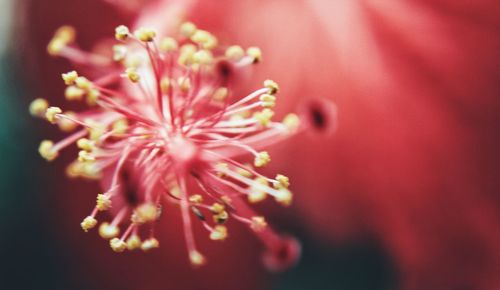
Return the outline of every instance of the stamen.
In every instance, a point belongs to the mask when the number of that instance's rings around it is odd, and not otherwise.
[[[187,38],[189,38],[195,34],[197,30],[196,26],[192,23],[190,22],[186,22],[181,25],[180,30],[181,35]]]
[[[46,111],[45,117],[50,123],[55,124],[56,122],[56,115],[62,113],[62,110],[58,107],[49,107]]]
[[[48,161],[53,161],[58,155],[58,151],[54,149],[54,143],[50,140],[43,140],[40,144],[38,150],[41,156],[47,160]]]
[[[128,27],[127,27],[123,25],[119,25],[115,30],[115,38],[118,40],[124,41],[127,39],[130,34]]]
[[[95,227],[97,225],[97,221],[94,217],[90,216],[88,216],[82,221],[81,225],[82,229],[86,232],[91,229]]]
[[[159,242],[157,239],[153,238],[150,238],[142,242],[141,249],[142,250],[146,252],[147,252],[159,247]]]
[[[110,245],[113,250],[114,251],[118,253],[122,252],[127,248],[127,244],[122,240],[118,238],[114,238],[110,240]]]
[[[70,72],[62,74],[62,78],[67,86],[70,86],[74,84],[76,79],[78,78],[78,73],[75,71],[70,71]]]
[[[85,101],[91,108],[78,112],[64,112],[58,107],[50,107],[46,99],[36,99],[30,105],[30,114],[36,117],[44,117],[63,131],[80,129],[57,143],[45,139],[40,145],[39,152],[48,161],[54,160],[61,150],[73,144],[80,149],[75,160],[66,169],[67,176],[95,179],[104,178],[107,189],[96,196],[94,209],[81,223],[82,230],[88,231],[98,225],[96,215],[112,215],[111,222],[100,222],[98,233],[102,238],[108,239],[111,249],[116,252],[139,249],[147,252],[159,247],[159,242],[155,237],[155,229],[161,216],[163,202],[180,206],[185,242],[190,263],[194,266],[205,265],[206,259],[197,248],[193,231],[193,221],[200,222],[212,241],[224,241],[228,236],[228,221],[230,217],[247,225],[263,242],[269,250],[264,262],[273,269],[285,264],[293,264],[298,255],[298,247],[294,240],[283,239],[274,232],[263,217],[256,214],[243,202],[254,203],[262,201],[269,195],[285,206],[291,203],[293,195],[289,189],[290,181],[285,175],[279,174],[273,180],[257,171],[271,162],[271,157],[264,147],[281,141],[299,131],[299,118],[292,113],[281,122],[272,121],[279,87],[274,81],[266,80],[261,88],[241,98],[232,93],[233,83],[241,68],[262,61],[262,51],[254,46],[245,50],[240,46],[218,47],[218,39],[210,32],[198,28],[191,22],[182,23],[177,34],[159,39],[153,29],[141,26],[131,34],[128,27],[122,25],[115,28],[115,38],[122,43],[111,46],[110,57],[81,51],[75,43],[75,30],[70,27],[64,27],[57,31],[48,47],[49,54],[68,58],[74,64],[81,64],[89,68],[99,67],[100,77],[92,80],[73,70],[61,75],[66,87],[64,97],[69,101]],[[253,166],[235,160],[249,155]],[[127,228],[120,236],[120,226]],[[140,234],[149,234],[142,241]]]
[[[96,208],[100,211],[105,211],[111,208],[112,206],[112,204],[110,196],[106,194],[98,194],[96,204]]]
[[[119,229],[116,225],[112,225],[106,222],[105,222],[101,224],[99,228],[99,234],[102,238],[106,239],[110,239],[115,237],[119,235]]]
[[[43,117],[48,108],[49,104],[48,104],[47,100],[46,100],[42,98],[38,98],[31,102],[29,109],[31,115],[35,117]]]
[[[244,57],[245,53],[243,49],[239,46],[237,45],[233,45],[235,46],[230,46],[230,47],[226,49],[225,56],[231,60],[235,61],[239,61],[240,60]]]
[[[257,47],[249,47],[246,52],[248,56],[252,57],[253,63],[258,63],[262,61],[262,54],[261,50]]]
[[[152,42],[156,36],[156,32],[154,30],[147,28],[142,27],[140,28],[134,32],[135,37],[141,41],[146,42]]]
[[[226,239],[228,235],[228,232],[226,227],[222,225],[218,225],[216,226],[215,226],[210,235],[210,239],[212,240],[221,241]]]
[[[135,234],[133,234],[128,238],[126,242],[127,244],[127,249],[131,251],[136,249],[140,248],[142,244],[141,240],[139,236]]]

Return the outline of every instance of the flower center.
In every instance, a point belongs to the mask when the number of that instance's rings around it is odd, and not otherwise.
[[[185,137],[179,134],[177,134],[170,139],[167,148],[168,151],[174,160],[178,167],[184,168],[189,167],[197,158],[199,154],[199,148],[191,141]]]

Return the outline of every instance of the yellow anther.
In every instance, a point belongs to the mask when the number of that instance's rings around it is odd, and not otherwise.
[[[66,100],[71,101],[78,101],[82,99],[85,94],[85,91],[75,86],[71,85],[66,88],[64,93]]]
[[[193,56],[196,51],[197,50],[195,45],[191,44],[186,44],[182,46],[181,45],[180,52],[178,59],[178,63],[181,65],[187,65],[191,64],[193,60]]]
[[[275,106],[276,98],[275,96],[268,94],[264,94],[260,96],[260,101],[262,102],[262,106],[265,108],[272,108]]]
[[[73,85],[75,81],[78,77],[78,73],[75,71],[70,71],[70,72],[62,74],[62,79],[63,79],[65,84],[69,86],[69,85]]]
[[[95,161],[95,157],[90,153],[86,151],[82,150],[83,151],[79,151],[78,156],[78,160],[81,162],[90,162]]]
[[[185,93],[189,91],[191,87],[191,82],[189,78],[187,77],[179,77],[177,82],[178,82],[179,87],[181,91]]]
[[[182,194],[182,192],[179,186],[175,184],[170,187],[170,194],[175,197],[177,198],[181,198]]]
[[[100,167],[94,162],[84,162],[82,165],[82,175],[83,177],[96,180],[101,178],[101,172],[102,174]]]
[[[152,42],[156,36],[156,32],[152,29],[143,27],[141,27],[134,32],[135,37],[137,37],[140,41],[147,42]]]
[[[58,107],[49,107],[46,111],[45,116],[48,121],[53,124],[57,123],[56,122],[56,115],[62,113],[62,110]]]
[[[106,239],[110,239],[118,236],[120,232],[119,228],[106,222],[105,222],[101,224],[99,228],[99,234],[102,238]]]
[[[210,34],[208,40],[202,44],[202,47],[205,49],[211,50],[217,47],[218,41],[216,37]]]
[[[95,149],[95,141],[90,140],[86,138],[82,138],[78,140],[77,141],[77,147],[81,149],[89,152]]]
[[[134,213],[131,218],[132,222],[140,224],[142,224],[155,221],[156,220],[158,216],[158,212],[157,207],[155,204],[151,203],[145,203],[140,205],[135,209]]]
[[[196,25],[190,22],[184,22],[180,27],[180,31],[181,35],[187,38],[189,38],[194,35],[197,30],[197,29]]]
[[[201,45],[205,43],[209,42],[212,36],[208,31],[202,30],[196,30],[196,32],[192,35],[190,39],[194,42]]]
[[[131,251],[132,250],[134,250],[140,248],[142,243],[141,244],[141,240],[139,236],[135,234],[133,234],[128,238],[126,242],[127,244],[127,249]]]
[[[224,195],[224,196],[221,197],[221,200],[226,204],[231,204],[232,200],[229,196]]]
[[[127,131],[129,126],[128,123],[127,119],[122,119],[115,121],[112,125],[112,129],[115,134],[120,134],[118,135],[125,134]]]
[[[75,40],[76,32],[75,28],[71,26],[66,25],[59,28],[58,29],[55,33],[55,36],[60,39],[66,42],[67,43],[73,42]]]
[[[261,126],[266,127],[268,126],[271,121],[272,117],[274,116],[274,112],[270,109],[268,108],[264,108],[263,110],[259,112],[255,112],[253,116],[260,124]]]
[[[192,265],[196,266],[200,266],[204,264],[206,261],[205,257],[199,252],[195,250],[193,250],[189,252],[189,259]]]
[[[217,102],[224,102],[226,99],[229,93],[228,89],[225,87],[218,87],[213,94],[212,99]]]
[[[260,49],[261,48],[255,47],[249,47],[246,52],[248,56],[250,56],[253,60],[254,63],[257,63],[262,61],[262,53]]]
[[[159,242],[157,239],[153,238],[150,238],[146,240],[141,244],[141,249],[146,252],[159,247]]]
[[[87,216],[81,223],[81,225],[82,229],[86,232],[91,229],[95,227],[97,225],[97,221],[94,217],[90,216]]]
[[[197,194],[193,195],[192,194],[189,198],[189,200],[191,203],[200,204],[203,202],[203,197],[201,195]]]
[[[275,189],[288,188],[290,184],[289,179],[287,176],[280,174],[278,174],[275,179],[276,179],[277,183],[274,183],[273,185]]]
[[[47,48],[48,53],[53,56],[56,56],[60,54],[62,50],[66,47],[67,43],[66,43],[60,39],[56,38],[53,38],[50,42]]]
[[[257,167],[263,167],[267,165],[271,160],[269,153],[266,151],[261,151],[263,152],[259,152],[257,156],[255,157],[254,162],[254,166]]]
[[[48,45],[47,50],[50,55],[55,56],[59,55],[64,48],[70,43],[74,41],[76,33],[74,28],[70,26],[62,26],[55,32],[54,36]]]
[[[272,80],[265,80],[264,83],[264,87],[268,88],[269,90],[269,92],[268,93],[272,95],[276,94],[279,90],[279,85],[275,82]]]
[[[87,79],[86,77],[80,76],[75,79],[75,83],[77,87],[85,91],[88,91],[92,86],[92,82]]]
[[[264,217],[260,216],[255,216],[251,218],[251,223],[250,225],[251,229],[257,232],[259,232],[266,228],[267,227],[267,223]]]
[[[229,218],[229,214],[225,210],[217,214],[213,215],[213,219],[215,223],[220,224],[224,224],[227,220]]]
[[[228,164],[223,162],[220,162],[215,165],[215,166],[217,173],[218,176],[221,177],[225,176],[225,171],[229,170],[229,166]]]
[[[70,132],[74,130],[78,127],[78,124],[71,120],[66,118],[60,118],[57,120],[57,124],[60,130],[64,132]],[[76,116],[76,114],[75,113],[71,111],[68,111],[64,113],[64,115],[71,118],[75,118]]]
[[[115,38],[118,40],[124,41],[125,40],[128,38],[130,32],[128,27],[123,25],[119,25],[121,26],[116,27],[115,32]]]
[[[267,195],[268,194],[264,191],[256,189],[254,189],[250,191],[248,195],[248,201],[251,203],[257,203],[262,201],[266,199]]]
[[[236,170],[239,175],[246,177],[251,177],[252,175],[253,174],[249,171],[243,168],[237,168],[237,170]]]
[[[105,194],[98,194],[96,200],[96,208],[100,211],[105,211],[111,208],[112,206],[112,202],[110,196]]]
[[[80,176],[82,173],[83,163],[80,162],[76,160],[72,162],[66,167],[66,175],[71,178],[75,178]]]
[[[276,101],[276,97],[273,95],[268,94],[264,94],[260,96],[260,101],[265,102],[274,102]]]
[[[248,198],[248,201],[252,203],[256,203],[264,200],[267,196],[267,195],[266,191],[261,189],[259,186],[254,185],[250,187],[247,198]],[[261,177],[257,177],[255,180],[256,184],[262,185],[266,187],[268,186],[268,182],[265,178]]]
[[[40,144],[38,149],[39,153],[42,157],[48,161],[51,161],[58,157],[58,151],[53,148],[54,147],[54,143],[52,141],[48,140],[43,140]]]
[[[225,207],[223,204],[218,203],[214,203],[210,208],[211,211],[215,214],[219,214],[224,211]]]
[[[178,45],[177,41],[173,38],[169,37],[165,37],[167,38],[162,39],[160,43],[160,49],[162,52],[169,53],[177,50],[178,49]]]
[[[226,227],[222,225],[218,225],[214,227],[214,229],[210,234],[210,239],[213,240],[221,241],[226,239],[228,235],[228,232]]]
[[[87,96],[86,101],[89,106],[94,106],[96,105],[100,95],[100,91],[96,89],[91,89],[87,92]]]
[[[213,56],[211,52],[207,50],[203,49],[198,51],[193,54],[193,62],[202,65],[207,65],[211,63],[213,59]]]
[[[235,45],[228,47],[225,52],[225,56],[231,60],[235,61],[239,61],[240,60],[244,57],[245,53],[241,46]]]
[[[268,186],[268,182],[266,178],[262,177],[256,177],[254,181],[258,183],[256,184],[258,184],[262,185],[266,187]]]
[[[84,121],[89,127],[86,129],[89,131],[89,135],[90,139],[95,141],[97,142],[100,137],[106,132],[106,127],[103,125],[97,122],[92,119],[87,119]]]
[[[180,51],[182,53],[188,53],[193,54],[197,51],[197,47],[194,44],[188,43],[181,46]]]
[[[192,55],[195,53],[182,53],[182,51],[179,55],[178,60],[178,64],[181,65],[187,65],[191,64],[192,60]]]
[[[114,45],[113,48],[113,60],[117,62],[121,62],[121,61],[125,60],[127,54],[127,50],[126,46],[122,45]]]
[[[171,83],[169,78],[167,77],[163,77],[160,82],[161,91],[165,94],[167,94],[169,91],[170,87],[170,83]]]
[[[29,111],[32,116],[39,117],[43,117],[49,106],[48,101],[42,98],[37,98],[31,102],[29,107]]]
[[[140,76],[135,68],[131,67],[126,69],[126,72],[125,72],[128,78],[131,82],[135,83],[139,82],[140,78]]]
[[[127,244],[122,240],[118,238],[114,238],[110,240],[110,246],[114,252],[120,253],[124,251],[127,247]]]
[[[300,118],[295,114],[291,113],[287,115],[286,115],[282,122],[287,128],[290,133],[295,133],[300,125]]]
[[[291,205],[293,199],[293,195],[292,194],[289,190],[285,188],[282,188],[278,190],[279,192],[279,194],[275,195],[275,200],[285,206],[287,206]]]

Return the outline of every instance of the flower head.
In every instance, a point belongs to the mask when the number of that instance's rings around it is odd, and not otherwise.
[[[75,31],[69,27],[59,29],[48,47],[49,54],[66,57],[71,61],[97,67],[106,73],[92,80],[73,71],[61,75],[66,86],[65,97],[68,101],[85,101],[91,108],[81,112],[64,112],[60,107],[51,107],[44,99],[36,99],[29,108],[32,115],[45,118],[65,131],[74,131],[71,135],[56,143],[45,139],[40,146],[40,154],[49,161],[54,160],[62,149],[75,144],[80,150],[75,161],[67,167],[68,176],[107,180],[104,192],[97,194],[95,208],[81,223],[82,230],[88,231],[97,226],[99,212],[109,212],[113,217],[111,221],[99,223],[98,230],[101,237],[109,239],[111,248],[117,252],[139,249],[149,251],[161,245],[155,237],[154,230],[163,210],[172,210],[166,204],[178,205],[180,209],[189,259],[194,266],[205,264],[206,258],[197,248],[192,229],[192,220],[196,219],[202,224],[211,240],[222,241],[231,235],[225,223],[230,218],[247,225],[268,246],[267,265],[275,269],[292,264],[299,256],[299,246],[295,240],[278,236],[267,224],[264,218],[255,214],[245,201],[258,202],[269,196],[287,207],[292,201],[288,177],[279,173],[275,179],[269,178],[258,172],[256,168],[265,167],[271,160],[270,154],[262,149],[285,138],[296,131],[299,119],[291,113],[281,122],[273,121],[273,110],[279,87],[273,80],[264,81],[262,87],[243,97],[232,95],[230,74],[261,61],[263,56],[259,48],[251,47],[245,50],[239,46],[220,47],[216,37],[207,31],[199,29],[192,23],[185,23],[180,26],[178,35],[162,38],[152,29],[140,28],[133,32],[123,25],[116,28],[112,59],[82,51],[74,45]],[[248,162],[241,163],[246,156],[250,156]]]

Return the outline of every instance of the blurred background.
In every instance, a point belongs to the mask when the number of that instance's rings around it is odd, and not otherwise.
[[[423,0],[308,0],[206,0],[0,0],[0,289],[270,289],[274,290],[331,289],[416,289],[437,290],[500,289],[500,155],[498,151],[500,143],[500,6],[497,1]],[[219,36],[222,43],[260,46],[264,54],[264,62],[242,88],[251,88],[266,78],[276,79],[283,88],[276,114],[297,110],[306,119],[319,115],[324,122],[313,122],[308,132],[272,149],[273,163],[271,170],[290,174],[297,202],[286,210],[269,204],[259,208],[279,230],[297,236],[303,244],[303,256],[297,267],[282,273],[267,273],[260,263],[262,247],[245,228],[238,229],[224,245],[201,242],[206,251],[221,261],[193,271],[186,261],[180,227],[173,219],[159,236],[162,247],[154,253],[115,255],[97,235],[84,235],[78,224],[88,214],[99,188],[96,183],[66,179],[64,172],[69,155],[49,164],[39,157],[37,147],[41,139],[60,139],[63,135],[47,124],[31,118],[27,109],[31,100],[42,96],[57,105],[64,105],[63,90],[60,74],[74,68],[67,60],[50,57],[45,48],[56,29],[62,25],[73,25],[78,31],[78,45],[91,51],[112,34],[117,25],[146,25],[168,31],[177,18],[189,20]],[[328,109],[331,102],[335,104],[337,114]]]

